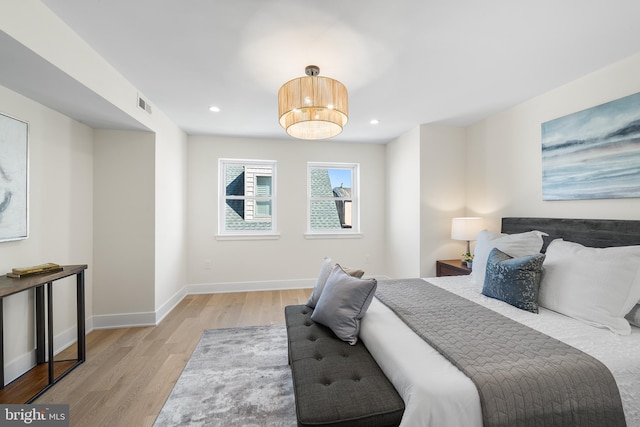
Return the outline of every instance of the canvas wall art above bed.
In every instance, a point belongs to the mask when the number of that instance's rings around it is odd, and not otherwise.
[[[379,280],[375,295],[359,326],[359,336],[406,403],[401,426],[580,425],[617,425],[640,426],[640,235],[640,221],[586,220],[531,218],[503,218],[502,233],[481,232],[478,237],[473,275],[417,279]]]
[[[610,198],[640,198],[640,171],[637,166],[640,161],[640,92],[607,103],[546,122],[541,125],[542,143],[542,184],[543,200],[605,199]]]

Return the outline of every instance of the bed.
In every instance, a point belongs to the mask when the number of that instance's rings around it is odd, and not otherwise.
[[[483,426],[483,404],[476,384],[447,358],[431,346],[401,319],[402,309],[393,311],[387,302],[383,303],[376,295],[361,322],[359,336],[405,402],[405,411],[401,426]],[[519,323],[569,345],[602,363],[615,380],[624,412],[621,422],[613,424],[640,426],[640,328],[627,325],[628,331],[619,323],[608,326],[594,323],[590,317],[581,318],[579,312],[574,318],[539,305],[534,313],[481,294],[482,287],[474,276],[456,276],[424,279],[436,287],[488,308]],[[572,244],[582,244],[590,249],[640,245],[640,221],[589,220],[535,218],[502,218],[502,233],[515,236],[536,231],[545,233],[541,251],[546,253],[548,264],[547,277],[563,277],[554,266],[558,259],[560,243],[573,250]],[[640,264],[637,257],[630,262],[635,266],[623,269],[637,272],[633,283],[640,283]],[[615,273],[612,277],[610,293],[615,294],[617,283],[622,281]],[[611,257],[614,265],[618,256],[616,251]],[[583,270],[588,270],[597,262],[592,262]],[[420,279],[406,279],[419,287],[414,281]],[[629,297],[639,303],[640,297]],[[384,281],[379,281],[378,294]],[[523,421],[524,426],[536,423]],[[579,279],[588,282],[591,277]]]

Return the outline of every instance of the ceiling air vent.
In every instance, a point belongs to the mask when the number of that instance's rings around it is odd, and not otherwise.
[[[147,113],[151,114],[152,112],[151,105],[146,101],[138,95],[138,107],[146,111]]]

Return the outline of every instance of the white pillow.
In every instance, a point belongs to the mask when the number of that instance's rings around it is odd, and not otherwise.
[[[539,305],[598,327],[604,327],[622,335],[631,334],[631,328],[625,317],[637,303],[640,296],[640,246],[597,248],[586,247],[580,244],[556,239],[547,248],[539,294]]]
[[[487,260],[489,254],[493,248],[497,248],[504,253],[514,258],[522,257],[539,253],[543,245],[543,241],[542,236],[546,234],[536,230],[528,232],[510,235],[498,233],[494,233],[487,230],[483,230],[478,233],[475,249],[471,275],[475,285],[484,286]]]

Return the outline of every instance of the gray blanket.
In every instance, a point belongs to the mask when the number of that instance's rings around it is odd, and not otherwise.
[[[473,302],[419,279],[379,280],[376,297],[391,309],[413,330],[472,380],[479,391],[484,426],[626,426],[618,388],[609,370],[598,360],[564,343],[532,329]]]

